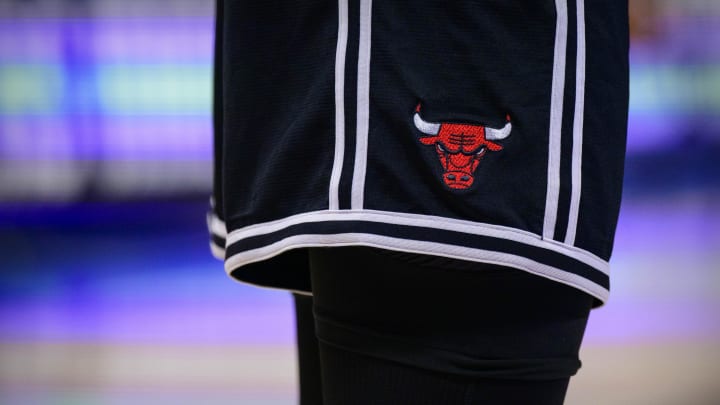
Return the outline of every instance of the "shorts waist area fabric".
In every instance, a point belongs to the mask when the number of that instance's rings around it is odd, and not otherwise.
[[[472,268],[421,255],[399,256],[395,253],[362,247],[310,249],[310,262],[317,336],[322,343],[361,354],[426,369],[464,377],[535,380],[548,380],[568,377],[575,374],[581,365],[578,354],[593,299],[587,294],[570,287],[517,270],[479,263]]]

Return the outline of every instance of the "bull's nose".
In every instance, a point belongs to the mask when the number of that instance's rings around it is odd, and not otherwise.
[[[473,184],[474,180],[472,176],[464,172],[460,171],[452,171],[444,174],[443,178],[446,185],[454,189],[467,189]]]

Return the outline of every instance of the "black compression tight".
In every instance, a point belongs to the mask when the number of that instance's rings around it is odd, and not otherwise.
[[[383,404],[394,405],[482,404],[487,405],[549,405],[562,404],[569,378],[546,381],[463,379],[358,354],[329,345],[318,344],[312,319],[312,297],[295,294],[297,325],[299,376],[299,405],[328,405],[332,404],[355,405]],[[323,394],[328,399],[323,402]]]
[[[294,300],[296,319],[296,331],[299,377],[299,396],[301,405],[319,405],[323,404],[322,397],[322,390],[320,360],[318,342],[315,332],[313,312],[312,311],[313,301],[311,296],[293,294]]]
[[[314,298],[296,296],[302,405],[417,404],[510,405],[517,404],[562,405],[570,376],[580,367],[577,355],[592,301],[588,295],[563,285],[507,268],[456,268],[452,262],[419,256],[408,258],[364,248],[312,249],[310,256]]]
[[[321,344],[320,356],[322,364],[323,391],[325,396],[325,405],[399,405],[403,404],[412,405],[553,405],[562,404],[570,378],[542,381],[472,379],[456,377],[362,355],[328,345]]]

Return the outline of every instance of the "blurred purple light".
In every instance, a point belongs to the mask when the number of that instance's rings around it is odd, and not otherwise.
[[[175,17],[171,18],[86,18],[0,19],[0,63],[8,61],[23,61],[56,62],[62,60],[64,49],[63,43],[67,41],[81,41],[88,45],[82,52],[103,63],[123,61],[151,61],[155,62],[170,61],[180,63],[208,63],[212,59],[213,19],[200,17]]]

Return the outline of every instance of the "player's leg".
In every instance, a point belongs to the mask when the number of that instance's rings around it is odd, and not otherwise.
[[[592,297],[575,289],[521,271],[499,266],[463,264],[426,256],[397,257],[401,255],[365,248],[314,249],[310,254],[317,332],[320,342],[325,404],[397,403],[490,404],[562,404],[569,378],[579,367],[578,352],[592,302]]]
[[[313,301],[311,296],[296,294],[293,293],[296,319],[296,331],[298,362],[299,386],[299,405],[323,405],[322,390],[318,342],[315,332],[314,320],[312,311]]]
[[[324,388],[327,397],[326,404],[362,405],[373,404],[452,405],[456,404],[469,405],[562,405],[570,377],[541,381],[471,378],[459,377],[423,369],[356,353],[329,345],[322,345],[321,350],[323,369]]]

